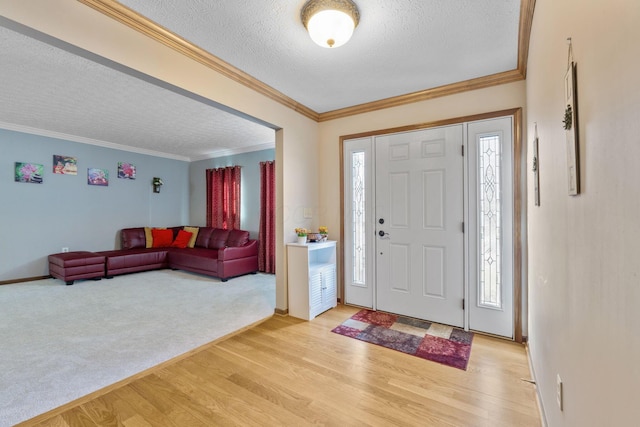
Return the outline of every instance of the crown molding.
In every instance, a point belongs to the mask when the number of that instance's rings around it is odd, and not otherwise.
[[[169,154],[152,150],[143,149],[96,139],[89,138],[63,133],[10,123],[0,122],[0,129],[2,129],[36,135],[58,139],[92,145],[112,149],[165,158],[182,161],[191,162],[190,158],[183,156]]]
[[[237,82],[317,122],[327,121],[422,101],[488,87],[500,85],[525,79],[531,29],[536,0],[521,0],[519,27],[517,68],[513,70],[419,91],[394,97],[321,113],[316,112],[220,59],[114,0],[76,0],[171,48]]]
[[[76,0],[135,30],[209,68],[283,105],[313,120],[318,121],[318,113],[303,105],[228,63],[163,27],[123,5],[113,0]]]
[[[518,69],[521,73],[524,79],[526,79],[527,64],[530,38],[533,18],[536,0],[521,0],[520,18],[519,25],[518,56]]]
[[[455,83],[402,95],[381,100],[327,112],[319,115],[320,122],[338,119],[350,116],[403,105],[456,94],[488,87],[500,85],[517,81],[524,79],[519,70],[513,70]]]

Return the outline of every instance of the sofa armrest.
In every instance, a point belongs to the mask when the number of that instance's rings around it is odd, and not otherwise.
[[[237,247],[226,247],[218,249],[218,261],[222,261],[242,258],[254,256],[257,256],[258,252],[258,240],[251,240],[244,245]]]

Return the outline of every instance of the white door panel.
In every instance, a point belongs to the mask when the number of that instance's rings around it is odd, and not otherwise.
[[[376,300],[378,309],[462,327],[464,322],[462,303],[464,292],[464,261],[462,223],[463,219],[463,186],[462,125],[375,137],[376,179],[376,223],[378,234],[376,240]]]

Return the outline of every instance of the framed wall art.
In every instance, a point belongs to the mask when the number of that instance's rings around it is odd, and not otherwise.
[[[571,38],[568,38],[569,49],[567,70],[565,74],[565,104],[563,122],[566,140],[568,180],[568,190],[570,196],[578,195],[580,191],[579,152],[577,96],[577,67],[575,62],[573,61],[572,52]]]
[[[75,157],[59,155],[53,155],[53,173],[56,174],[77,175],[77,160]]]
[[[40,164],[24,162],[15,162],[15,182],[30,183],[34,183],[41,184],[43,181],[44,166]]]
[[[87,173],[87,181],[89,185],[102,186],[108,186],[109,180],[109,174],[108,170],[104,169],[96,168],[88,168]]]
[[[540,206],[540,200],[539,177],[539,141],[537,133],[537,123],[535,133],[533,144],[533,163],[532,170],[534,174],[533,183],[534,181],[534,202],[535,206]]]
[[[135,179],[136,177],[136,167],[132,164],[125,162],[118,162],[118,170],[117,177],[123,179]]]

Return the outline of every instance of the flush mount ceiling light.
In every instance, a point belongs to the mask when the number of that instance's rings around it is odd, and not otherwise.
[[[355,3],[350,0],[309,0],[303,7],[301,11],[301,19],[312,40],[319,45],[326,48],[333,48],[341,46],[347,42],[351,37],[354,29],[359,23],[359,12]]]

